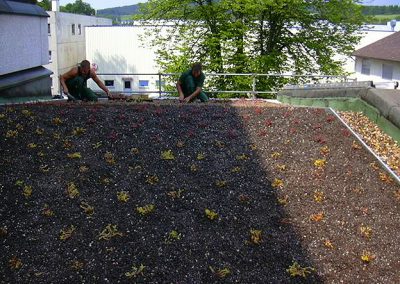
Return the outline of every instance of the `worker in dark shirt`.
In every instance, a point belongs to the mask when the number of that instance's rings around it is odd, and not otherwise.
[[[93,79],[100,88],[110,97],[110,91],[97,76],[95,70],[90,66],[90,62],[84,59],[78,66],[73,68],[64,74],[60,76],[60,82],[62,86],[64,94],[67,95],[69,100],[77,100],[97,101],[98,99],[97,95],[89,88],[87,88],[86,83],[88,79]]]
[[[199,63],[194,63],[192,68],[182,73],[176,85],[178,91],[179,97],[180,102],[184,102],[186,103],[191,102],[198,98],[203,102],[207,102],[208,98],[206,94],[202,91],[203,83],[204,85],[205,76],[202,71],[202,65]]]

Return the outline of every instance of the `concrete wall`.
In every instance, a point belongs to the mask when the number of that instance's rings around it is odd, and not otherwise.
[[[32,68],[43,65],[48,64],[48,44],[47,21],[47,17],[41,17],[25,15],[5,14],[0,14],[0,76],[6,74]]]
[[[52,82],[53,82],[52,93],[54,96],[60,92],[60,87],[58,78],[62,74],[66,72],[83,60],[86,59],[86,40],[85,27],[90,26],[111,25],[113,20],[104,18],[66,13],[52,11],[47,13],[49,14],[50,34],[48,35],[49,49],[51,52],[51,63],[46,67],[53,71]],[[75,34],[73,34],[73,24],[75,27]]]
[[[156,66],[156,57],[155,50],[148,46],[143,46],[139,38],[145,35],[146,29],[151,29],[151,27],[135,26],[112,26],[108,27],[86,27],[86,51],[88,60],[98,65],[98,73],[158,73],[158,69]],[[146,76],[144,75],[108,75],[104,76],[100,76],[101,80],[114,80],[114,86],[109,87],[110,91],[120,92],[122,91],[153,90],[157,89],[156,82],[159,79],[157,75]],[[89,87],[96,91],[101,91],[91,79],[88,83]],[[149,80],[149,87],[139,87],[139,80]],[[131,89],[124,88],[124,81],[130,81]]]

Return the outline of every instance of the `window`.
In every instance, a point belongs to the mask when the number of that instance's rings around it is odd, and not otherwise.
[[[363,59],[362,62],[362,64],[361,73],[365,75],[370,75],[370,70],[371,64],[370,60]]]
[[[158,80],[156,80],[156,86],[159,87],[160,85],[160,81]],[[161,81],[161,86],[165,86],[165,81]]]
[[[149,85],[149,80],[139,80],[139,87],[148,87]]]
[[[81,25],[82,24],[78,24],[78,35],[81,35],[82,34]]]
[[[124,81],[124,88],[127,89],[131,89],[131,81]]]
[[[75,24],[72,24],[72,35],[75,35]]]
[[[51,30],[50,23],[48,23],[48,35],[51,35]]]
[[[106,87],[110,87],[113,88],[114,86],[114,80],[105,80],[104,83]]]
[[[52,52],[53,51],[49,50],[49,61],[51,64],[52,60]]]
[[[393,76],[393,66],[388,64],[382,64],[382,77],[383,79],[392,80]]]

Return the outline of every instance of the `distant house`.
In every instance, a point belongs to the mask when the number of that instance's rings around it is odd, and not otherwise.
[[[372,81],[378,87],[379,85],[388,88],[393,88],[397,86],[397,81],[400,81],[400,31],[392,34],[353,52],[353,56],[355,56],[355,68],[356,76],[358,81]]]
[[[51,72],[42,66],[48,63],[47,13],[32,0],[28,1],[16,0],[12,1],[0,0],[0,101],[19,101],[36,99],[41,98],[50,98],[50,90],[51,82],[50,78]]]

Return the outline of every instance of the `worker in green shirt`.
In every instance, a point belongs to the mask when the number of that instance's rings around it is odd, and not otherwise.
[[[194,63],[192,68],[182,73],[176,85],[178,91],[179,97],[179,101],[184,103],[188,103],[193,101],[198,98],[203,102],[207,102],[208,98],[206,94],[202,91],[203,83],[204,85],[205,76],[202,71],[202,67],[201,63]]]
[[[83,60],[78,66],[73,68],[64,74],[60,76],[60,82],[63,89],[64,94],[68,97],[69,100],[79,100],[96,101],[98,100],[97,96],[91,89],[87,88],[86,83],[88,79],[93,79],[96,83],[107,95],[110,99],[110,92],[100,79],[97,77],[96,72],[91,66],[89,61]]]

